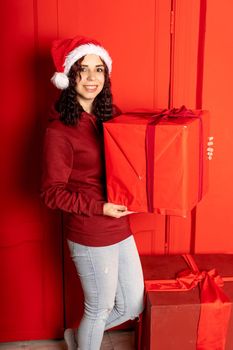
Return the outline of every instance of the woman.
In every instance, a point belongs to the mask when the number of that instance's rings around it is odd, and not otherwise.
[[[57,114],[56,120],[52,121],[46,131],[44,154],[44,170],[42,184],[42,197],[47,206],[54,209],[58,208],[64,211],[64,226],[71,255],[78,273],[84,293],[85,309],[80,325],[74,336],[72,330],[66,330],[64,336],[69,350],[96,350],[100,349],[104,331],[130,319],[136,318],[143,310],[143,296],[144,286],[142,270],[136,246],[128,222],[128,216],[131,212],[124,206],[106,202],[106,196],[102,126],[102,122],[110,119],[115,112],[113,107],[109,74],[112,66],[112,61],[108,53],[97,41],[81,37],[76,37],[72,39],[55,41],[52,48],[52,56],[58,72],[53,76],[52,81],[56,87],[63,90],[55,106]]]

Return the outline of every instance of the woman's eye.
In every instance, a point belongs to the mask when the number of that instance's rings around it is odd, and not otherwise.
[[[80,67],[80,72],[86,72],[87,70],[87,68],[85,67]]]
[[[92,71],[88,69],[90,68],[83,66],[82,65],[79,69],[80,72],[86,72],[84,73],[90,72]],[[104,67],[96,67],[96,70],[94,70],[98,73],[100,73],[104,72]]]

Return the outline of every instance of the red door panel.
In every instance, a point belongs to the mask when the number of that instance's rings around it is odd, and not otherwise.
[[[38,19],[38,10],[34,1],[23,0],[1,2],[4,26],[2,45],[3,72],[1,110],[1,140],[0,163],[1,167],[0,206],[0,278],[1,282],[0,295],[0,341],[8,341],[55,338],[62,336],[63,326],[63,295],[61,233],[60,216],[47,210],[41,205],[38,193],[40,173],[41,119],[39,111],[45,101],[39,100],[38,79],[39,73],[42,81],[46,65],[41,62],[42,48],[38,40],[38,33],[42,18]],[[50,19],[51,24],[55,11]]]
[[[56,338],[62,336],[63,324],[63,298],[61,248],[61,241],[51,236],[51,232],[56,232],[58,239],[61,235],[60,228],[60,218],[53,214],[52,216],[42,212],[38,201],[29,197],[27,201],[23,195],[16,197],[16,196],[9,198],[9,202],[5,202],[1,211],[0,222],[0,234],[1,238],[0,247],[0,276],[1,280],[0,297],[1,314],[0,323],[0,341],[11,341],[33,339],[41,339]]]
[[[182,1],[173,1],[174,18],[173,39],[173,46],[171,74],[171,107],[179,107],[184,104],[187,108],[196,108],[196,94],[197,72],[198,47],[199,31],[199,24],[200,2],[195,0],[187,1],[180,0]],[[168,232],[169,250],[169,254],[190,252],[191,236],[195,222],[191,221],[191,215],[184,218],[171,216],[170,218]]]
[[[211,120],[211,134],[215,137],[214,146],[215,150],[214,156],[210,163],[210,181],[208,194],[203,202],[198,206],[197,215],[196,250],[199,252],[218,252],[231,253],[233,250],[233,241],[232,237],[233,227],[232,202],[233,194],[233,165],[231,152],[233,148],[232,132],[233,128],[232,108],[233,94],[232,84],[233,78],[233,47],[232,45],[233,29],[231,17],[233,9],[233,5],[232,1],[228,0],[221,3],[215,0],[207,2],[206,34],[205,41],[204,75],[203,88],[203,107],[210,110]]]

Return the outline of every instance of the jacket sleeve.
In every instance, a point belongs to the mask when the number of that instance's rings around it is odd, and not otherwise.
[[[103,208],[104,202],[90,198],[83,193],[71,191],[67,188],[68,181],[72,170],[73,160],[73,148],[67,137],[57,130],[47,128],[44,141],[43,160],[43,169],[42,178],[41,195],[42,199],[47,206],[53,209],[60,209],[67,212],[81,214],[88,216],[97,215],[103,215]]]

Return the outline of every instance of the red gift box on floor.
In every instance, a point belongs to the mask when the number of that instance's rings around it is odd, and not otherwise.
[[[158,111],[154,113],[141,113],[123,114],[109,121],[104,124],[105,153],[108,201],[113,203],[126,205],[129,210],[140,212],[155,212],[164,214],[185,216],[198,202],[207,190],[208,161],[206,156],[209,118],[207,111],[190,111],[183,107],[179,109]]]
[[[182,256],[141,256],[141,260],[143,268],[146,288],[146,305],[139,329],[142,331],[140,344],[137,349],[146,350],[172,350],[176,349],[189,350],[231,350],[233,347],[233,319],[231,309],[233,298],[233,254],[201,254],[193,256],[195,262],[193,269],[188,268],[187,264]],[[198,269],[194,268],[196,264]]]

